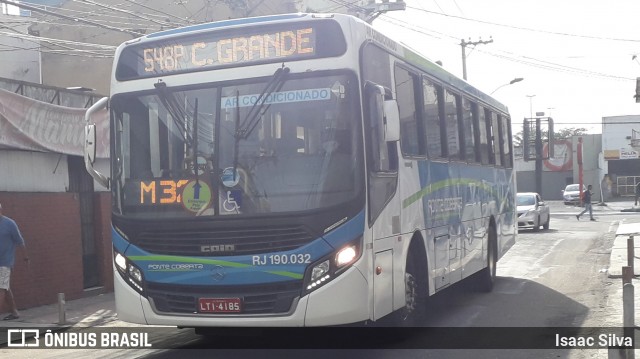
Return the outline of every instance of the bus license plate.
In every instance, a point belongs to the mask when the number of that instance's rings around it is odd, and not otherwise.
[[[241,313],[241,298],[199,298],[198,308],[200,313]]]

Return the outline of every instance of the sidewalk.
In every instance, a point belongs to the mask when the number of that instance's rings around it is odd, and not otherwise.
[[[640,205],[636,206],[632,197],[626,197],[622,199],[616,199],[602,203],[603,202],[593,202],[592,208],[595,215],[599,213],[615,213],[636,212],[640,213]],[[585,208],[580,206],[570,205],[566,205],[561,201],[555,200],[544,201],[549,204],[552,214],[572,214],[574,215],[579,213]]]
[[[610,262],[608,272],[609,278],[622,278],[622,267],[628,265],[628,245],[629,237],[633,235],[634,255],[633,265],[634,271],[634,276],[640,276],[640,213],[637,218],[634,217],[628,221],[633,223],[623,223],[619,225],[616,234],[610,257]]]
[[[71,327],[90,327],[101,326],[113,321],[117,320],[115,308],[114,293],[110,293],[102,294],[69,301],[64,304],[64,323],[60,323],[60,312],[58,303],[20,310],[20,318],[16,320],[6,321],[0,320],[0,332],[4,332],[4,328],[51,328],[51,330],[60,330],[67,329]],[[0,335],[0,346],[6,345],[6,335]],[[6,313],[1,314],[4,317]]]

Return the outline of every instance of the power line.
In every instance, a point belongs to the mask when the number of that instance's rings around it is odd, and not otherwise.
[[[139,15],[131,11],[125,10],[107,5],[96,2],[89,0],[71,0],[74,1],[81,1],[81,2],[90,4],[103,8],[118,12],[121,12],[127,14],[136,18],[142,19],[163,26],[167,25],[166,24],[166,22],[160,22],[141,15]]]
[[[504,52],[509,55],[495,53],[491,51],[486,51],[478,49],[478,51],[490,56],[496,57],[530,66],[544,69],[554,71],[581,74],[588,76],[622,80],[631,80],[635,81],[635,78],[626,77],[613,75],[572,67],[551,62],[530,57],[519,55],[509,52]],[[429,29],[425,29],[416,25],[384,15],[383,20],[391,23],[397,26],[438,39],[442,39],[419,30],[420,29],[436,33],[445,37],[453,39],[457,39],[456,37]]]
[[[640,39],[632,39],[616,38],[593,36],[550,31],[516,26],[503,24],[480,20],[442,13],[427,10],[407,5],[407,8],[431,14],[475,22],[496,26],[504,27],[521,30],[548,34],[566,36],[575,37],[591,39],[612,41],[635,42],[640,42]]]
[[[181,18],[175,15],[161,11],[159,10],[140,3],[135,0],[123,0],[130,3],[139,6],[148,10],[150,10],[166,16],[173,17],[171,18],[177,19],[188,24],[192,24],[195,22],[193,22],[188,19]]]
[[[83,43],[74,41],[57,39],[47,38],[25,34],[19,33],[12,33],[8,32],[0,31],[0,35],[25,39],[32,41],[45,41],[51,43],[67,44],[72,45],[76,45],[88,47],[94,47],[100,49],[108,50],[113,51],[116,49],[116,46],[106,45],[87,43]]]
[[[137,37],[144,35],[136,31],[118,28],[107,25],[105,25],[91,21],[77,18],[75,18],[41,9],[21,3],[17,3],[12,0],[0,0],[0,3],[4,3],[10,5],[16,6],[20,8],[59,17],[67,19],[67,20],[81,22],[100,27],[120,32],[124,32]]]

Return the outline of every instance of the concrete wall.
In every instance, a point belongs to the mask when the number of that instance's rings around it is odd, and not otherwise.
[[[0,191],[31,192],[67,192],[69,185],[69,179],[67,161],[67,156],[53,153],[43,153],[23,151],[0,150]]]
[[[67,300],[76,299],[84,296],[83,279],[82,247],[80,229],[79,202],[76,193],[40,193],[0,192],[0,201],[3,206],[3,214],[16,221],[25,240],[31,261],[28,265],[22,261],[22,253],[17,250],[16,263],[12,271],[11,286],[18,308],[26,308],[54,303],[57,301],[57,293],[65,293]],[[111,267],[111,247],[108,211],[109,196],[105,194],[97,195],[100,211],[96,211],[96,241],[99,245],[101,277],[105,292],[113,289]]]
[[[543,172],[542,181],[542,192],[540,194],[544,200],[562,200],[562,195],[561,191],[565,188],[566,184],[572,180],[572,171],[565,171],[563,172]],[[520,172],[516,172],[517,186],[518,192],[536,192],[535,171],[522,171]]]

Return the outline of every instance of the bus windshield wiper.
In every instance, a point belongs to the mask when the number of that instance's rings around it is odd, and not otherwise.
[[[261,116],[266,113],[271,105],[271,102],[265,106],[266,102],[271,95],[281,89],[287,79],[290,69],[283,64],[282,67],[277,69],[247,114],[241,124],[240,121],[240,115],[239,92],[236,92],[236,123],[234,147],[233,178],[235,180],[238,161],[239,141],[247,139],[257,125]]]
[[[256,126],[260,117],[268,110],[271,105],[270,103],[265,106],[267,100],[272,94],[280,90],[287,79],[290,69],[283,64],[283,67],[277,69],[251,108],[242,122],[237,127],[235,135],[236,139],[246,139],[251,133]],[[239,106],[238,102],[236,105]]]
[[[186,124],[182,120],[186,120],[189,116],[178,102],[174,94],[167,89],[166,83],[160,80],[153,85],[157,89],[160,100],[171,116],[182,137],[188,146],[192,147],[193,138],[190,138],[188,131],[187,133]]]

